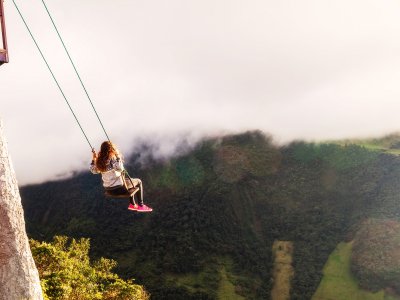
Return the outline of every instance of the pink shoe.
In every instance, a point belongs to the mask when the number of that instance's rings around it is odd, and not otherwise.
[[[137,209],[138,212],[151,212],[154,210],[150,207],[147,207],[149,206],[143,204],[142,206],[139,205]]]
[[[136,203],[135,205],[129,204],[128,209],[129,210],[137,211],[138,210],[138,206]]]

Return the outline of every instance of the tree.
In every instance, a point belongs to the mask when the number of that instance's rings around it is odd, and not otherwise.
[[[91,263],[89,258],[90,240],[86,238],[82,238],[78,240],[73,239],[63,236],[56,236],[51,243],[30,240],[33,255],[38,268],[42,286],[46,299],[69,300],[89,300],[98,299],[109,300],[113,299],[120,300],[148,300],[148,295],[142,286],[135,284],[130,280],[125,281],[110,271],[117,265],[114,260],[103,258]]]

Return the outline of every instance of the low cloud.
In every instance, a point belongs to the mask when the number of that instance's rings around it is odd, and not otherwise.
[[[125,153],[144,140],[152,140],[160,156],[172,153],[183,137],[194,141],[205,135],[259,129],[272,134],[279,143],[301,138],[312,140],[379,135],[398,130],[400,65],[398,33],[400,29],[400,4],[396,1],[377,2],[356,0],[346,1],[308,0],[299,2],[287,1],[212,1],[190,2],[181,0],[148,2],[138,1],[121,1],[110,6],[106,0],[73,0],[48,4],[110,137]],[[11,2],[5,2],[10,55],[10,63],[0,68],[2,84],[1,113],[18,178],[21,184],[41,181],[71,170],[86,168],[90,155],[90,148],[37,52]],[[74,109],[92,145],[97,148],[106,137],[84,94],[41,4],[21,1],[20,6]]]

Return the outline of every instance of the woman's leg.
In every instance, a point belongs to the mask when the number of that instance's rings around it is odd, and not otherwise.
[[[137,200],[139,205],[137,208],[137,211],[140,212],[150,212],[154,210],[143,203],[143,185],[141,180],[137,178],[132,179],[130,178],[127,180],[131,183],[129,184],[132,185],[136,188],[139,188],[139,191],[136,192],[134,196]]]
[[[130,196],[132,197],[129,197],[129,203],[134,206],[136,205],[136,203],[134,199],[134,196]]]
[[[142,206],[144,204],[143,199],[143,185],[141,180],[137,178],[133,178],[132,181],[134,187],[139,187],[139,190],[136,194],[135,192],[134,198],[135,196],[137,200],[139,205]]]

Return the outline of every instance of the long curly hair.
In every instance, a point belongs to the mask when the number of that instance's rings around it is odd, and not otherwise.
[[[107,167],[109,163],[110,160],[114,157],[118,157],[122,158],[117,148],[113,143],[109,141],[106,141],[101,144],[101,147],[96,160],[96,165],[97,169],[101,172],[107,171]]]

